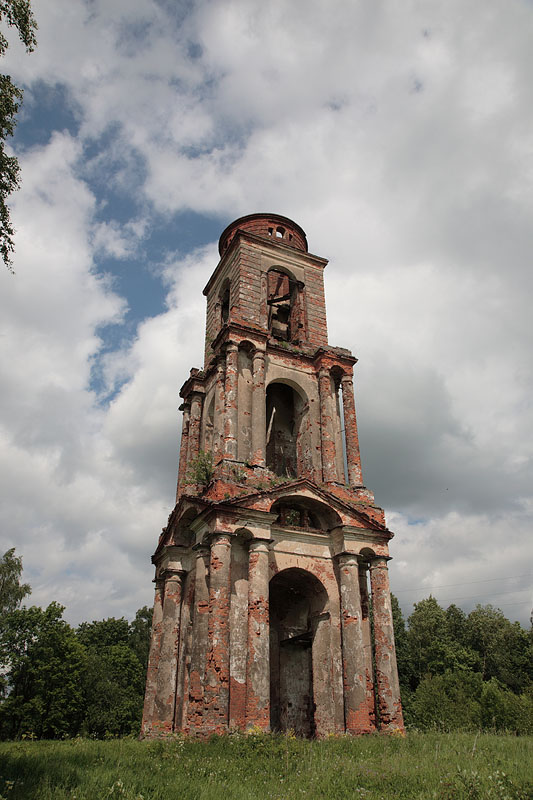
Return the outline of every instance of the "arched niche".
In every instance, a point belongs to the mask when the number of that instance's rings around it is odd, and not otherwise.
[[[278,514],[276,525],[302,528],[308,530],[329,531],[342,524],[341,516],[329,506],[312,498],[300,495],[286,495],[274,501],[269,512]]]
[[[186,547],[191,547],[194,543],[194,535],[190,527],[190,525],[196,517],[198,512],[195,508],[191,507],[182,515],[173,533],[171,544]]]
[[[280,572],[271,579],[269,596],[270,612],[270,663],[271,729],[275,731],[292,731],[298,736],[311,738],[323,732],[317,730],[317,722],[322,716],[323,709],[332,702],[328,695],[331,685],[329,678],[329,661],[331,657],[330,620],[327,591],[319,579],[308,571],[298,568],[290,568]]]
[[[229,278],[226,278],[223,282],[220,289],[218,298],[219,320],[219,328],[226,324],[229,320],[231,293],[231,286]]]
[[[252,454],[251,446],[252,434],[252,405],[253,383],[253,369],[252,364],[254,345],[245,339],[238,345],[238,403],[237,414],[238,418],[237,455],[238,460],[243,462],[250,461]]]
[[[288,478],[300,477],[312,474],[311,434],[307,424],[309,406],[306,395],[300,387],[296,390],[294,382],[275,380],[268,385],[266,391],[266,465],[277,475]]]
[[[212,453],[214,450],[215,443],[214,438],[214,410],[215,402],[214,391],[206,403],[203,422],[203,432],[202,449],[206,452]]]

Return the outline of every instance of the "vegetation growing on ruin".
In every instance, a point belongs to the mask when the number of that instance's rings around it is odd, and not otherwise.
[[[197,457],[190,463],[187,473],[186,478],[188,482],[196,485],[207,486],[213,477],[214,472],[213,459],[212,453],[200,450]]]
[[[214,737],[207,742],[179,739],[172,741],[135,741],[131,739],[103,742],[76,739],[64,742],[21,742],[0,744],[0,797],[15,800],[103,800],[109,798],[128,800],[161,800],[174,797],[184,800],[210,800],[223,797],[233,800],[273,800],[363,798],[367,800],[406,800],[410,798],[421,800],[530,800],[533,796],[533,738],[489,735],[413,733],[406,738],[371,736],[358,738],[342,737],[319,741],[298,740],[290,736],[261,735]]]

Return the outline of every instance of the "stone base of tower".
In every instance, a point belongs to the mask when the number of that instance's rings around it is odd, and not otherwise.
[[[156,594],[142,733],[146,738],[178,733],[202,737],[236,730],[291,731],[302,737],[403,731],[387,570],[389,532],[382,521],[382,514],[362,491],[336,486],[318,486],[307,480],[283,481],[283,485],[267,489],[235,484],[230,494],[222,475],[199,494],[183,495],[164,530],[153,560],[156,566]],[[370,599],[374,609],[374,640],[369,621]]]

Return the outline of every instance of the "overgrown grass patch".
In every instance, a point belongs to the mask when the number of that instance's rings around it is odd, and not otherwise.
[[[205,742],[182,739],[170,741],[138,741],[130,739],[107,741],[74,740],[66,741],[28,741],[0,743],[0,800],[103,800],[109,798],[128,800],[210,800],[221,797],[225,800],[291,800],[295,798],[364,798],[371,800],[414,798],[421,800],[483,800],[488,799],[529,800],[533,799],[533,737],[463,734],[411,733],[405,738],[373,736],[356,739],[341,737],[318,741],[304,741],[284,736],[264,735],[215,737]]]

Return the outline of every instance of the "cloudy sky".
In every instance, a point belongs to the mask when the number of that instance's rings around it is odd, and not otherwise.
[[[330,259],[326,279],[330,344],[350,347],[357,357],[356,394],[364,474],[393,531],[391,581],[406,613],[431,591],[445,606],[455,601],[468,612],[477,602],[497,605],[509,617],[527,624],[533,603],[532,397],[533,111],[533,3],[523,0],[327,0],[33,0],[39,25],[37,50],[28,56],[13,36],[2,69],[25,89],[24,104],[12,146],[22,165],[22,187],[10,203],[16,230],[15,276],[0,270],[0,466],[2,474],[0,549],[17,546],[36,604],[61,601],[71,622],[132,614],[153,598],[151,554],[173,504],[179,435],[178,391],[191,366],[201,366],[205,307],[202,289],[217,262],[216,242],[225,225],[240,215],[266,210],[291,217],[307,231],[310,251]]]

